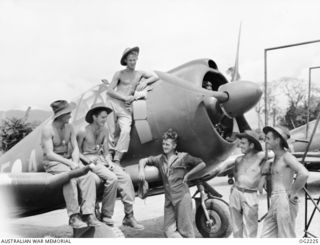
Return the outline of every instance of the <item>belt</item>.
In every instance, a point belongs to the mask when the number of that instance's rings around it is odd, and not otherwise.
[[[258,190],[249,189],[240,187],[235,185],[234,187],[238,189],[239,191],[249,193],[256,193],[257,191]]]

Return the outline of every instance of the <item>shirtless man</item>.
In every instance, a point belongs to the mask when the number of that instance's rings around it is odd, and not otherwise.
[[[79,161],[79,151],[73,127],[69,123],[72,111],[75,107],[75,103],[69,103],[63,100],[59,100],[54,102],[50,105],[54,113],[53,121],[45,126],[42,131],[41,141],[44,157],[44,167],[47,173],[57,174],[75,169],[83,165]],[[95,179],[93,174],[89,172],[85,175],[72,179],[63,186],[63,193],[69,217],[69,224],[74,228],[82,228],[87,226],[96,226],[101,224],[94,215],[94,211],[96,198],[96,194]],[[78,200],[78,188],[79,188],[83,204],[81,207],[81,212],[86,223],[84,223],[80,215],[80,206]]]
[[[80,131],[77,138],[79,147],[81,154],[81,158],[89,162],[96,162],[96,166],[92,170],[104,183],[104,192],[102,202],[102,207],[101,211],[102,215],[102,221],[108,225],[113,226],[114,223],[112,219],[116,199],[117,189],[119,192],[124,205],[125,217],[123,221],[123,225],[129,226],[135,229],[142,230],[144,227],[135,220],[133,213],[133,205],[135,197],[135,193],[130,175],[125,172],[119,165],[114,164],[108,157],[108,131],[105,125],[108,115],[113,110],[102,103],[93,105],[86,115],[85,120],[89,123],[84,130]]]
[[[235,163],[234,172],[235,184],[231,189],[229,206],[230,212],[233,235],[235,238],[250,237],[256,237],[258,228],[258,189],[261,193],[263,182],[261,181],[262,175],[262,170],[265,156],[257,134],[252,131],[245,131],[245,133],[240,133],[235,136],[240,139],[240,147],[241,151],[244,155],[237,158]],[[215,170],[217,174],[225,170],[234,163],[227,163],[229,164],[220,166]]]
[[[266,127],[262,130],[266,135],[266,143],[268,148],[274,152],[275,156],[274,161],[271,165],[270,169],[271,179],[271,204],[267,215],[264,220],[261,237],[276,237],[289,238],[296,237],[295,230],[295,221],[298,209],[298,198],[297,193],[306,183],[308,176],[308,172],[302,164],[288,151],[289,147],[287,141],[290,136],[289,130],[282,127]],[[296,178],[294,181],[294,176],[296,173]]]
[[[139,52],[139,47],[128,48],[124,51],[120,61],[121,65],[126,66],[126,69],[116,72],[108,89],[107,93],[113,109],[116,123],[120,126],[120,134],[117,142],[112,132],[110,135],[110,145],[115,154],[113,160],[119,164],[123,155],[128,149],[130,141],[130,135],[132,120],[131,112],[132,114],[131,106],[132,102],[140,97],[145,97],[147,88],[148,85],[156,81],[159,78],[154,74],[149,73],[142,71],[136,71],[135,68]],[[145,94],[141,95],[135,94],[136,89],[138,91],[144,90]]]

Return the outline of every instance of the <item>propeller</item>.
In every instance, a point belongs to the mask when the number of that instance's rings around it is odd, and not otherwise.
[[[216,128],[222,128],[222,132],[227,133],[223,135],[229,135],[236,130],[236,131],[241,132],[251,129],[244,115],[244,113],[253,108],[260,99],[262,94],[262,91],[256,83],[240,80],[239,69],[239,53],[241,29],[241,22],[240,24],[235,62],[234,68],[230,67],[227,71],[232,72],[231,81],[230,83],[225,83],[219,87],[218,91],[212,91],[210,97],[204,98],[204,103],[207,109],[210,118],[215,124]]]

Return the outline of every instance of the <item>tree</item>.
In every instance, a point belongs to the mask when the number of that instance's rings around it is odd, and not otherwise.
[[[282,116],[283,116],[284,112],[283,108],[281,107],[282,103],[280,102],[281,98],[281,92],[278,88],[278,84],[275,82],[270,82],[270,84],[268,84],[267,101],[268,115],[268,121],[272,123],[273,125],[278,124],[278,122]],[[264,122],[265,108],[265,104],[264,99],[263,97],[255,107],[255,111],[257,112],[258,118],[258,128],[260,129],[262,126]],[[261,89],[264,90],[264,84],[261,84]]]
[[[0,128],[1,145],[1,149],[4,151],[8,151],[10,149],[33,130],[32,124],[27,122],[23,119],[19,119],[14,117],[13,118],[9,118],[2,121]]]
[[[289,77],[283,77],[279,79],[268,83],[267,103],[268,109],[268,118],[269,124],[276,125],[280,124],[281,125],[286,126],[290,129],[303,125],[307,122],[307,114],[309,108],[310,121],[315,119],[320,111],[319,99],[320,93],[320,88],[314,85],[311,90],[310,105],[308,109],[308,93],[307,82],[301,79]],[[264,106],[264,102],[262,99],[255,109],[258,115],[260,127],[262,123],[262,116],[264,116],[265,111]]]
[[[287,96],[289,103],[287,110],[284,117],[282,119],[282,124],[286,126],[290,129],[303,125],[307,123],[308,113],[309,109],[309,113],[310,121],[316,119],[318,114],[320,111],[319,101],[318,99],[320,95],[320,88],[314,85],[312,86],[311,90],[310,103],[308,108],[308,92],[307,83],[302,80],[290,78],[284,78],[283,81],[286,82],[283,88],[283,93]]]

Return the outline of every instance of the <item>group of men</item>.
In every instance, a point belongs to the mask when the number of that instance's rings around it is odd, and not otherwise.
[[[102,103],[93,105],[86,115],[85,120],[88,124],[76,133],[69,121],[76,105],[63,100],[55,101],[50,105],[54,113],[51,123],[47,124],[42,131],[42,143],[44,158],[44,168],[48,173],[55,174],[73,170],[86,164],[90,166],[91,171],[81,177],[73,178],[63,186],[63,193],[69,217],[69,224],[74,228],[99,225],[103,222],[110,226],[114,225],[112,218],[118,192],[124,205],[125,216],[122,224],[137,229],[145,228],[136,221],[133,212],[133,206],[135,194],[131,178],[121,166],[123,154],[128,151],[132,119],[132,102],[138,99],[145,98],[150,88],[148,85],[157,81],[158,77],[154,74],[135,70],[139,51],[138,47],[125,49],[120,62],[126,69],[116,72],[108,89],[108,105]],[[234,237],[256,237],[258,224],[258,194],[266,184],[267,176],[271,179],[272,192],[271,197],[271,206],[265,218],[262,230],[262,237],[295,237],[295,220],[297,213],[297,193],[304,185],[308,176],[308,172],[294,157],[289,151],[287,140],[290,133],[281,127],[265,127],[263,130],[266,135],[266,142],[268,149],[274,152],[274,159],[273,163],[267,162],[257,135],[251,131],[236,135],[240,140],[240,146],[243,156],[237,158],[234,170],[235,184],[231,189],[230,200],[230,215]],[[164,184],[165,194],[164,221],[164,231],[166,237],[194,237],[191,197],[187,183],[189,176],[202,170],[206,165],[202,160],[185,153],[176,151],[179,134],[170,128],[163,136],[162,146],[163,154],[142,159],[139,163],[139,181],[145,181],[145,174],[144,169],[146,165],[152,165],[158,168]],[[95,216],[97,185],[103,181],[103,190],[100,221]],[[114,115],[115,123],[120,130],[118,135],[109,132],[106,126],[108,116],[112,111]],[[214,171],[218,173],[229,167],[221,165]]]
[[[107,93],[110,106],[103,104],[96,104],[87,112],[85,119],[88,124],[85,128],[76,133],[69,122],[72,110],[77,106],[64,100],[55,101],[50,105],[54,113],[52,122],[45,126],[42,131],[42,145],[44,156],[44,168],[48,173],[56,174],[82,167],[84,163],[89,164],[92,171],[81,177],[74,178],[62,187],[69,217],[69,224],[75,228],[100,225],[100,223],[95,216],[96,196],[96,182],[102,181],[104,185],[101,213],[101,220],[108,225],[113,225],[112,219],[116,198],[118,191],[124,206],[125,217],[122,224],[138,229],[145,228],[135,220],[133,213],[133,205],[135,194],[131,178],[120,165],[123,154],[128,151],[132,119],[131,114],[131,106],[133,101],[146,96],[147,86],[158,79],[156,75],[134,70],[139,52],[139,47],[125,49],[119,63],[127,68],[115,73]],[[119,135],[109,134],[106,126],[107,116],[113,111],[117,126],[121,129]],[[82,202],[80,207],[78,199],[78,189],[79,187]]]
[[[130,175],[121,166],[122,156],[129,148],[132,119],[132,112],[131,105],[133,101],[145,97],[149,89],[148,85],[156,81],[158,77],[154,74],[134,70],[138,56],[139,47],[124,50],[120,64],[126,66],[126,69],[116,72],[108,89],[108,105],[102,103],[94,104],[85,116],[85,120],[88,124],[76,133],[69,121],[76,105],[63,100],[54,101],[51,105],[54,115],[51,122],[43,128],[41,141],[44,155],[44,168],[48,173],[56,174],[82,167],[86,164],[90,166],[91,171],[80,177],[72,179],[63,186],[63,193],[69,217],[69,224],[74,228],[80,228],[88,226],[98,226],[102,222],[110,226],[114,225],[112,217],[118,192],[124,205],[125,216],[122,224],[139,230],[145,228],[137,222],[133,214],[133,205],[135,193]],[[205,163],[200,159],[193,157],[186,153],[180,153],[176,152],[178,134],[170,128],[163,136],[163,154],[141,160],[139,164],[139,179],[145,182],[144,165],[153,165],[159,168],[164,184],[166,193],[165,198],[165,237],[194,237],[192,213],[192,202],[187,183],[189,176],[199,171],[205,167]],[[100,221],[95,215],[97,184],[103,182],[103,189]],[[109,132],[106,126],[108,115],[113,112],[116,126],[120,128],[119,135]],[[78,188],[80,195],[80,203],[79,205]],[[112,124],[110,128],[115,128]]]
[[[304,166],[290,153],[289,146],[287,141],[290,137],[290,133],[288,129],[283,127],[268,127],[263,128],[267,148],[274,157],[273,161],[267,161],[265,152],[264,152],[258,136],[254,131],[247,131],[236,135],[240,140],[240,149],[244,155],[237,158],[234,169],[235,185],[231,188],[229,205],[230,215],[233,233],[233,237],[257,237],[258,227],[258,193],[263,193],[263,187],[267,187],[267,181],[269,181],[271,188],[271,204],[262,226],[261,237],[286,238],[296,237],[295,228],[295,220],[297,216],[298,208],[298,192],[306,183],[308,176],[308,172]],[[220,166],[215,170],[217,174],[228,168],[230,164]]]

